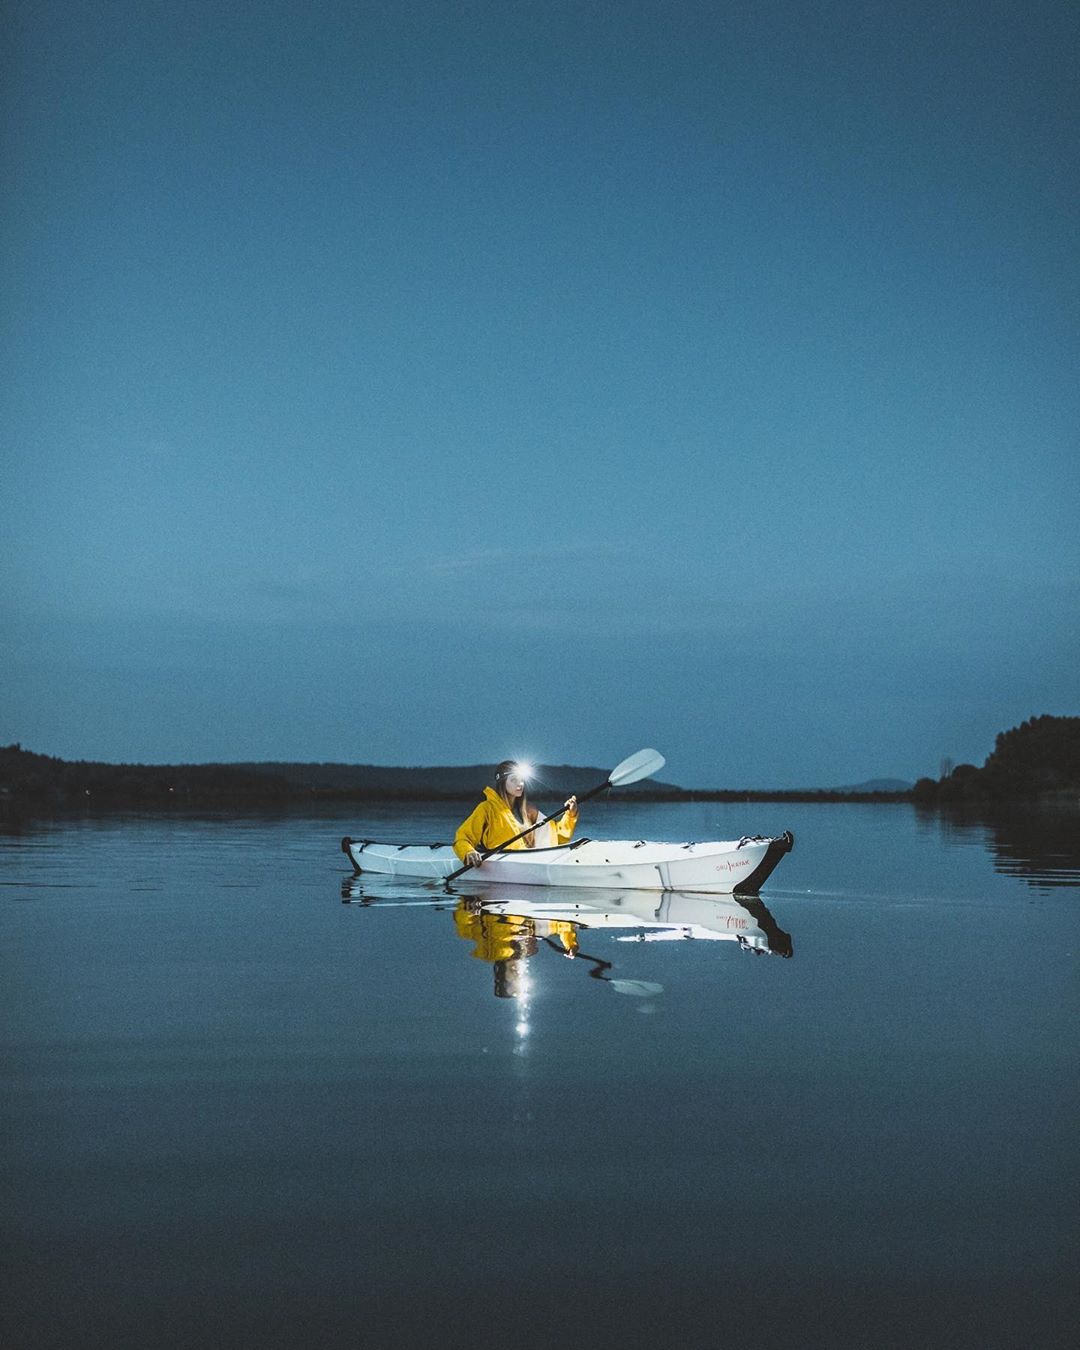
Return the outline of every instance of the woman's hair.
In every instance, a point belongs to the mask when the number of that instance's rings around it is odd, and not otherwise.
[[[540,813],[528,803],[527,789],[523,789],[522,796],[515,801],[508,796],[505,789],[506,778],[519,770],[518,762],[513,760],[504,760],[497,765],[495,771],[496,790],[510,808],[512,814],[523,826],[535,823]],[[529,849],[535,846],[535,833],[531,832],[522,840]]]

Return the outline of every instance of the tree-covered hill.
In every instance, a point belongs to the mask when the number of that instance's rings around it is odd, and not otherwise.
[[[1062,797],[1080,794],[1080,718],[1043,715],[1031,719],[997,736],[994,749],[981,767],[961,763],[947,776],[936,781],[928,778],[920,779],[913,790],[914,800],[923,803],[992,800],[1026,800]]]
[[[423,799],[474,800],[492,779],[490,765],[418,767],[410,768],[356,764],[267,762],[261,763],[178,765],[111,764],[87,761],[69,761],[30,752],[17,745],[0,748],[0,801],[13,805],[49,808],[132,806],[149,808],[179,804],[199,806],[267,805],[319,800],[410,800]],[[604,781],[609,770],[586,766],[538,766],[533,796],[541,804],[593,787]],[[619,790],[621,794],[647,795],[653,799],[685,795],[678,787],[654,780],[646,780]]]
[[[403,767],[364,764],[279,762],[181,765],[112,764],[88,761],[68,761],[11,746],[0,747],[0,808],[35,811],[108,808],[284,806],[331,800],[473,800],[491,780],[490,765]],[[874,780],[852,788],[791,790],[731,789],[689,790],[651,779],[618,790],[621,797],[633,793],[639,800],[796,801],[915,801],[926,806],[957,801],[1026,800],[1080,796],[1080,717],[1040,716],[998,735],[994,750],[981,768],[963,763],[942,780],[921,779],[909,793],[897,780]],[[532,796],[540,806],[600,784],[610,770],[589,766],[538,766]]]
[[[69,761],[24,750],[18,745],[0,747],[0,797],[9,803],[38,807],[54,807],[131,805],[153,807],[184,803],[201,805],[284,802],[292,795],[289,784],[279,776],[230,765],[175,765],[112,764],[89,761]]]

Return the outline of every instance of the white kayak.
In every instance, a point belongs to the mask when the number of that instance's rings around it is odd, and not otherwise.
[[[789,831],[778,837],[749,836],[733,841],[671,843],[640,840],[595,840],[584,838],[559,847],[508,851],[488,856],[482,864],[463,875],[462,884],[486,883],[657,891],[675,890],[719,894],[755,894],[795,842]],[[345,837],[341,846],[358,874],[372,874],[409,879],[444,881],[463,864],[449,844],[397,845]]]

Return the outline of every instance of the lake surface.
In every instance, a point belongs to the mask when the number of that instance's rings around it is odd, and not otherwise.
[[[621,927],[567,922],[565,909],[590,896],[561,894],[554,918],[539,887],[495,892],[464,879],[457,898],[419,884],[355,881],[338,845],[342,835],[428,843],[451,835],[459,812],[445,804],[336,808],[309,815],[48,820],[0,832],[0,941],[3,947],[5,1340],[6,1347],[368,1346],[1053,1347],[1073,1345],[1078,1316],[1077,1054],[1080,816],[1030,811],[986,821],[921,816],[908,806],[608,802],[589,808],[581,827],[592,836],[700,840],[793,830],[797,841],[756,902],[708,901],[633,914],[613,895],[604,902]]]

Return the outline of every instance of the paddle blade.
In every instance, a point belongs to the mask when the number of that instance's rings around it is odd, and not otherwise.
[[[654,749],[643,749],[626,759],[609,773],[608,783],[612,786],[626,785],[650,777],[660,770],[666,762],[664,756]]]

